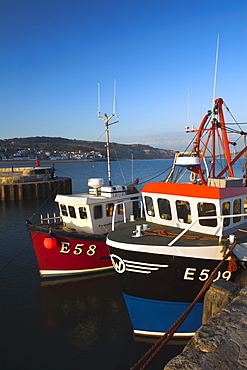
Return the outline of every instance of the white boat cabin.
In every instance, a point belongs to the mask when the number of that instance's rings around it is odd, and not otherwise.
[[[179,183],[161,182],[146,184],[142,190],[142,194],[144,206],[146,221],[156,223],[162,225],[167,225],[183,229],[187,228],[191,225],[190,230],[198,232],[220,236],[228,234],[239,228],[247,227],[247,202],[247,188],[243,187],[241,179],[233,178],[209,178],[207,185],[202,185]]]
[[[58,202],[60,211],[60,216],[64,225],[70,229],[91,234],[103,234],[107,233],[111,225],[114,208],[115,206],[115,218],[116,222],[124,222],[124,206],[125,208],[125,216],[129,217],[137,213],[137,202],[132,202],[131,200],[138,198],[139,194],[135,187],[128,188],[130,187],[120,185],[114,186],[101,186],[103,183],[102,179],[90,179],[88,184],[94,188],[89,189],[89,193],[85,193],[72,195],[57,195],[54,201]],[[122,205],[117,202],[128,201],[125,206]]]

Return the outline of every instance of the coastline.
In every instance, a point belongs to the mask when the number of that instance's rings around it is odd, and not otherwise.
[[[72,159],[66,160],[39,160],[40,162],[40,166],[42,166],[42,164],[47,164],[66,163],[70,163],[89,162],[107,162],[106,158],[101,160],[92,158],[93,159],[80,159],[76,160]],[[23,164],[26,165],[32,165],[32,163],[35,168],[36,166],[35,160],[1,160],[0,162],[0,166],[3,165],[9,166],[18,165],[18,166]],[[145,158],[141,159],[135,159],[133,160],[134,162],[142,160],[162,160],[173,159],[171,158]],[[130,159],[120,159],[120,161],[133,161]],[[112,159],[111,161],[117,161],[113,159]]]
[[[50,167],[54,162],[54,164],[59,163],[67,163],[86,162],[100,162],[105,161],[107,160],[98,161],[100,160],[90,159],[85,159],[81,160],[53,160],[55,161],[49,160],[40,160],[39,159],[41,168],[43,164],[50,164]],[[1,160],[0,163],[0,165],[6,165],[6,167],[10,166],[19,165],[17,166],[24,165],[32,165],[32,163],[35,168],[36,166],[36,160]]]

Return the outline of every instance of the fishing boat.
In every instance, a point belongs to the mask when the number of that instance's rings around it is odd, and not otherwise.
[[[235,121],[237,129],[232,128],[225,120],[225,104],[222,98],[214,100],[213,108],[203,117],[198,129],[186,127],[186,132],[194,134],[191,150],[176,153],[169,175],[163,182],[147,183],[142,190],[141,210],[143,210],[143,218],[116,226],[113,219],[112,229],[107,238],[111,259],[120,280],[121,287],[130,316],[135,335],[162,336],[189,306],[231,245],[236,242],[233,254],[222,265],[217,274],[215,280],[221,278],[234,281],[239,273],[241,264],[246,257],[247,243],[247,188],[244,180],[234,176],[234,164],[242,159],[246,150],[246,145],[236,154],[236,141],[229,141],[229,135],[241,134],[244,138],[246,134]],[[194,308],[175,333],[176,337],[190,337],[201,326],[203,305],[202,300],[197,302]],[[218,150],[217,141],[222,151]]]
[[[52,217],[41,217],[40,223],[31,223],[30,219],[26,223],[31,237],[34,250],[36,255],[40,276],[44,278],[75,275],[79,274],[105,272],[113,268],[106,243],[106,235],[110,228],[113,213],[118,223],[123,222],[126,217],[134,219],[137,215],[138,209],[137,203],[132,201],[140,196],[135,184],[127,185],[112,185],[111,176],[111,168],[109,142],[109,126],[119,121],[109,123],[115,114],[114,113],[109,116],[101,117],[98,110],[98,117],[105,122],[106,134],[107,163],[108,173],[108,185],[104,187],[104,182],[102,178],[94,178],[88,179],[89,192],[69,195],[57,194],[55,200],[58,204],[59,208],[59,215]],[[119,203],[125,201],[126,206],[121,203]]]

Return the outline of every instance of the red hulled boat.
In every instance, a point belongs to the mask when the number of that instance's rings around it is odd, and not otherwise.
[[[127,219],[133,219],[137,216],[138,210],[138,202],[132,200],[138,200],[139,194],[135,185],[112,185],[111,180],[111,176],[109,142],[109,133],[108,126],[117,122],[109,123],[114,114],[109,117],[102,118],[99,111],[98,117],[104,120],[106,129],[106,141],[108,168],[108,186],[104,186],[103,179],[99,178],[88,179],[88,185],[90,186],[89,193],[82,194],[64,195],[58,194],[55,199],[59,206],[60,214],[56,217],[50,217],[42,218],[41,223],[32,223],[27,220],[27,227],[30,233],[38,264],[39,272],[42,277],[65,276],[86,273],[94,273],[107,270],[113,268],[106,243],[106,236],[110,228],[113,214],[119,224]],[[128,202],[123,207],[122,201]]]

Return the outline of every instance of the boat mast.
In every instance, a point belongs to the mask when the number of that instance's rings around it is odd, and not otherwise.
[[[118,122],[119,122],[119,117],[115,122],[109,123],[109,121],[115,116],[116,100],[116,81],[114,81],[114,94],[113,113],[108,117],[107,113],[106,115],[105,113],[105,117],[100,116],[100,86],[98,82],[98,108],[97,115],[98,113],[98,118],[102,119],[105,123],[106,133],[106,145],[107,159],[108,179],[109,186],[111,186],[112,185],[111,180],[111,169],[110,156],[109,137],[109,126]]]

